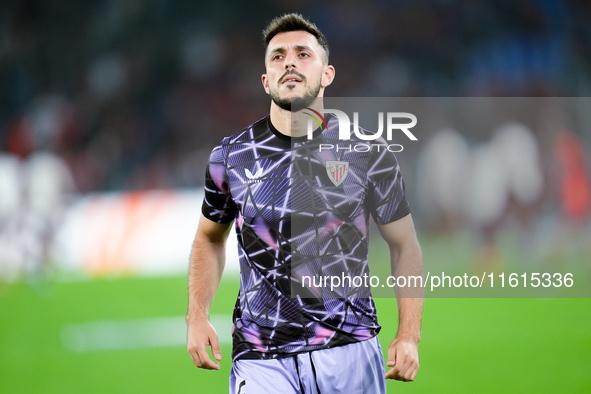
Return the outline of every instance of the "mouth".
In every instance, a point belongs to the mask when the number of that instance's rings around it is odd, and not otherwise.
[[[286,76],[285,76],[282,81],[282,84],[295,83],[301,83],[302,81],[302,79],[295,75],[291,74]]]

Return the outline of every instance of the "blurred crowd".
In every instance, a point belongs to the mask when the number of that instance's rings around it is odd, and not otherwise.
[[[587,261],[591,254],[588,240],[591,235],[591,181],[588,151],[576,134],[562,126],[553,125],[548,128],[549,133],[541,142],[538,137],[544,134],[540,127],[532,129],[524,124],[511,120],[497,125],[487,139],[474,143],[454,128],[439,129],[425,142],[418,156],[417,171],[414,178],[417,183],[415,201],[421,228],[428,234],[450,235],[465,229],[470,233],[477,253],[475,262],[496,265],[503,263],[498,240],[502,234],[513,238],[511,243],[532,255],[539,257],[555,253],[573,253]]]
[[[39,149],[51,150],[66,162],[79,192],[196,186],[203,181],[203,164],[209,150],[222,138],[267,114],[269,102],[259,82],[264,70],[261,31],[267,21],[281,13],[297,10],[310,17],[326,33],[331,46],[331,62],[337,67],[337,78],[326,94],[343,97],[410,96],[578,96],[591,94],[591,4],[586,1],[522,0],[480,3],[451,1],[311,1],[213,2],[182,0],[103,0],[73,1],[12,0],[0,3],[0,149],[22,158]]]
[[[282,0],[249,2],[235,0],[222,2],[186,0],[9,0],[0,2],[0,171],[1,210],[11,210],[11,204],[33,206],[38,203],[26,197],[35,193],[35,184],[42,184],[59,197],[71,192],[85,192],[197,187],[203,183],[205,163],[212,147],[224,137],[268,114],[269,101],[259,79],[264,70],[261,30],[271,18],[295,10],[314,21],[328,38],[337,76],[326,95],[337,97],[591,96],[591,1],[521,0],[486,2],[385,0],[359,1]],[[538,145],[554,145],[555,141],[541,141],[536,131],[516,132],[531,149],[523,174],[514,174],[514,198],[535,201],[531,190],[543,189],[543,178],[536,163],[541,160]],[[588,157],[591,135],[575,132],[562,143],[557,159],[568,165],[570,154],[578,149],[580,158],[574,168],[583,169],[582,179],[588,178]],[[477,135],[469,142],[480,150],[473,165],[485,170],[494,153],[488,145],[505,146],[501,139]],[[450,130],[442,139],[460,152],[472,149]],[[453,218],[454,206],[438,214]],[[422,142],[442,136],[422,135]],[[523,186],[520,176],[532,184]],[[39,225],[46,233],[51,225]],[[15,189],[13,178],[21,183]],[[447,163],[449,172],[455,163]]]

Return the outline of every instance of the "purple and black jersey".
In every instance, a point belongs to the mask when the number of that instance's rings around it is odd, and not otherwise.
[[[233,316],[233,359],[265,359],[291,356],[296,353],[343,345],[369,339],[379,332],[375,306],[368,287],[342,286],[331,291],[330,287],[302,286],[303,277],[323,277],[344,274],[361,277],[369,272],[367,260],[369,240],[368,233],[369,215],[379,224],[386,224],[408,215],[410,211],[404,195],[404,185],[395,155],[385,148],[385,140],[373,141],[383,144],[381,149],[351,149],[352,145],[368,142],[357,139],[352,132],[350,141],[338,141],[338,119],[328,119],[328,129],[316,131],[313,140],[306,137],[291,138],[280,133],[273,127],[268,116],[236,134],[225,138],[212,151],[206,171],[205,197],[202,209],[204,216],[217,223],[228,223],[235,220],[241,276],[240,289]]]

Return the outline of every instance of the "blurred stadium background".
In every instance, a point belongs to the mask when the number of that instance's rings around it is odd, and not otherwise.
[[[211,314],[223,344],[222,372],[196,370],[184,348],[187,259],[200,212],[204,166],[211,149],[220,139],[267,114],[269,102],[259,83],[264,70],[260,31],[267,21],[284,12],[298,11],[311,18],[327,35],[338,76],[326,95],[341,97],[577,97],[570,119],[557,111],[537,123],[510,121],[479,128],[444,127],[419,136],[419,144],[399,154],[428,269],[459,266],[467,270],[576,270],[591,278],[591,102],[582,98],[591,95],[591,3],[584,1],[523,0],[490,2],[432,1],[335,1],[211,2],[175,0],[6,1],[0,2],[0,392],[226,392],[230,364],[229,319],[238,289],[236,258],[232,254]],[[591,392],[590,299],[496,299],[426,299],[420,373],[414,384],[389,382],[390,389],[414,392]],[[396,333],[394,300],[378,299],[384,349]],[[381,260],[387,252],[376,242],[370,259]]]

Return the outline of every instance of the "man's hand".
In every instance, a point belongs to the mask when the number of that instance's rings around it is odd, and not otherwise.
[[[215,359],[219,361],[222,359],[221,351],[219,346],[217,333],[208,320],[199,320],[201,321],[188,322],[187,349],[194,363],[198,368],[219,370],[220,366],[219,362],[215,362],[210,359],[207,350],[207,346],[211,346],[211,351]]]
[[[383,377],[387,379],[393,379],[407,382],[415,379],[419,366],[419,362],[418,343],[413,341],[396,338],[390,345],[388,349],[388,360],[386,365],[393,368],[388,371]]]

